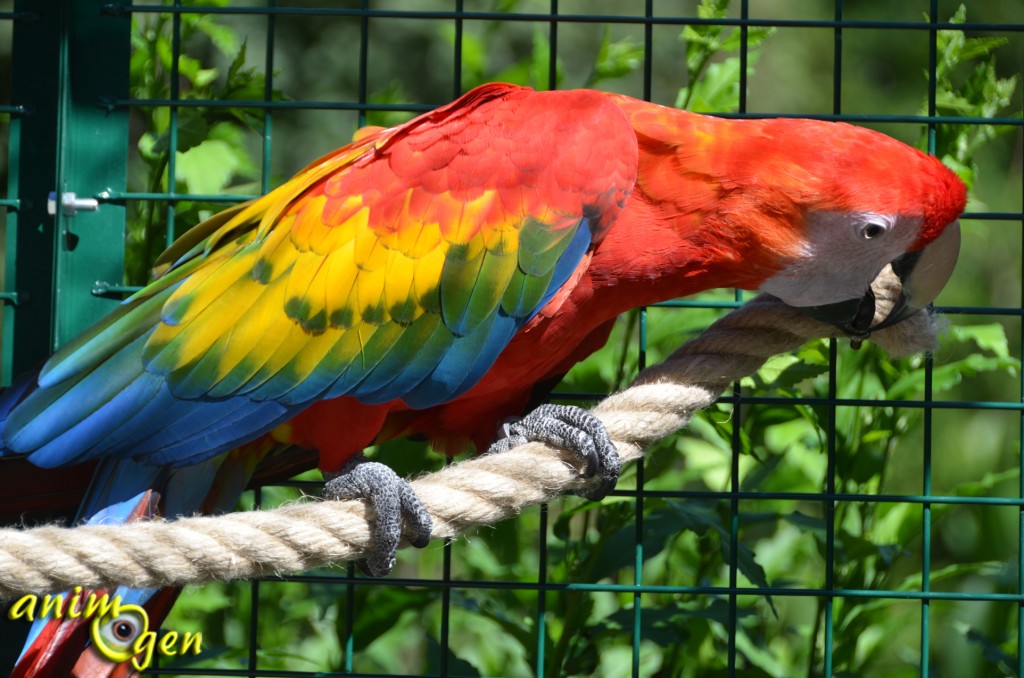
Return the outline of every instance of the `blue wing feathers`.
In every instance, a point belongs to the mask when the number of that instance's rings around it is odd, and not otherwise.
[[[28,451],[38,449],[49,441],[66,432],[109,404],[122,391],[128,387],[141,372],[141,365],[129,352],[133,346],[140,346],[142,337],[117,353],[97,368],[73,381],[64,381],[51,388],[39,388],[29,395],[9,417],[4,428],[5,441],[12,449]],[[75,460],[77,454],[64,462]]]
[[[499,313],[464,337],[459,338],[445,354],[434,369],[418,384],[407,392],[394,395],[413,408],[422,409],[447,401],[463,392],[475,383],[492,364],[525,319],[518,319]]]
[[[357,386],[360,400],[370,404],[387,402],[407,392],[422,380],[424,375],[434,371],[443,357],[451,339],[451,333],[435,314],[422,315],[417,321],[423,325],[418,332],[406,332],[393,349],[382,360]]]
[[[263,403],[255,402],[243,397],[201,402],[182,400],[172,395],[167,385],[157,380],[158,388],[152,400],[134,416],[124,420],[117,437],[109,441],[106,449],[150,463],[166,464],[176,466],[197,462],[220,453],[260,435],[290,417],[295,412],[273,402]]]
[[[143,407],[159,386],[150,379],[142,378],[134,381],[116,395],[105,401],[95,410],[83,416],[62,433],[55,435],[33,447],[29,460],[37,466],[48,468],[85,461],[102,455],[121,452],[109,445],[108,438],[122,427],[126,419]],[[38,417],[42,422],[53,417]],[[36,432],[36,436],[46,431]],[[69,414],[66,408],[62,413]]]
[[[30,461],[43,468],[74,463],[101,456],[145,458],[152,463],[180,464],[201,461],[266,432],[297,411],[272,401],[257,402],[243,396],[211,401],[182,400],[174,396],[163,378],[144,372],[139,354],[147,336],[142,335],[88,374],[50,389],[38,389],[25,398],[4,427],[6,446],[17,452],[30,453]]]
[[[181,466],[195,463],[224,452],[266,433],[298,413],[301,408],[289,409],[273,401],[255,402],[242,397],[214,404],[225,406],[223,410],[204,416],[197,414],[192,426],[187,429],[193,434],[176,442],[164,445],[150,445],[149,449],[138,455],[148,463]],[[206,408],[191,407],[190,413],[205,412]]]

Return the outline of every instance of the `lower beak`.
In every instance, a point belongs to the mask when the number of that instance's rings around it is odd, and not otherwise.
[[[960,245],[960,233],[959,220],[946,227],[941,235],[926,247],[900,256],[888,264],[879,274],[863,297],[836,303],[808,308],[809,313],[815,318],[834,325],[856,339],[864,339],[873,331],[897,324],[928,306],[948,282],[958,257]]]

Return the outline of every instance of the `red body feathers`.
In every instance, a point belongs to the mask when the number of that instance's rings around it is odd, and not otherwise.
[[[409,434],[423,434],[443,449],[456,453],[471,442],[483,450],[504,418],[521,413],[537,387],[561,376],[574,364],[604,344],[616,315],[638,306],[719,287],[756,288],[802,255],[808,214],[816,212],[878,213],[916,218],[920,224],[910,249],[924,247],[963,211],[966,189],[953,173],[931,157],[883,135],[846,124],[791,119],[731,120],[702,116],[611,94],[605,96],[624,112],[635,135],[638,160],[636,185],[605,235],[589,251],[565,285],[531,321],[522,327],[476,386],[451,401],[423,410],[411,410],[400,399],[371,407],[346,398],[317,402],[276,433],[280,438],[320,449],[322,468],[334,469],[371,442]],[[538,144],[522,154],[545,157],[547,147],[567,141],[538,134]],[[557,115],[571,114],[575,97],[590,99],[592,92],[564,93]],[[602,143],[599,131],[590,130],[585,143],[573,149],[584,159],[592,154],[589,144]],[[572,173],[565,175],[559,188],[572,191]]]

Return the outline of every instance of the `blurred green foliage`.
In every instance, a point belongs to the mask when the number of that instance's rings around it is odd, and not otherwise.
[[[749,27],[745,36],[739,28],[727,28],[719,25],[707,24],[703,25],[685,26],[679,38],[685,45],[687,86],[681,87],[675,101],[675,107],[701,113],[735,111],[738,107],[740,84],[741,58],[738,54],[746,42],[747,51],[748,75],[754,73],[752,68],[760,55],[759,45],[773,33],[774,29],[766,27]],[[697,8],[697,16],[702,19],[727,18],[730,0],[712,0],[701,2]]]
[[[143,164],[129,173],[128,190],[135,192],[216,195],[228,192],[254,195],[260,192],[259,169],[245,140],[246,132],[262,130],[265,114],[258,108],[181,107],[172,112],[168,106],[133,107],[134,125],[141,131],[132,160]],[[246,64],[247,43],[232,29],[219,23],[213,15],[184,13],[175,18],[165,14],[133,14],[130,88],[133,99],[165,99],[173,97],[195,100],[261,100],[268,94],[265,75]],[[138,200],[129,203],[126,231],[126,284],[143,285],[149,278],[149,265],[179,234],[211,214],[212,204],[181,200],[170,207],[166,201]],[[179,48],[175,64],[174,23],[180,21],[179,40],[184,47],[202,40],[229,62],[224,66],[206,65]],[[227,6],[229,0],[214,0],[206,5]],[[270,99],[282,99],[279,91],[270,90]],[[171,154],[174,148],[173,183]]]
[[[997,71],[995,50],[1008,44],[1008,39],[1000,37],[969,37],[962,31],[948,30],[939,32],[937,42],[938,59],[936,72],[937,86],[935,106],[937,114],[944,115],[989,118],[1005,115],[1011,106],[1020,80],[1019,72],[1002,78]],[[1020,129],[1011,126],[948,124],[938,124],[936,128],[935,148],[944,150],[942,161],[955,170],[969,186],[974,186],[978,152],[998,136],[1016,132]],[[966,7],[962,4],[949,21],[962,24],[966,19]],[[920,112],[927,115],[928,109],[926,104]],[[1019,109],[1014,116],[1020,117]],[[959,75],[958,70],[967,72]]]
[[[1021,321],[1003,316],[955,316],[935,355],[930,384],[923,356],[891,361],[873,347],[836,349],[836,393],[830,392],[830,344],[813,341],[793,356],[779,357],[740,385],[743,395],[878,400],[878,407],[835,406],[816,404],[721,404],[697,417],[686,433],[658,443],[643,465],[643,500],[633,497],[639,470],[627,469],[617,494],[598,505],[571,498],[459,540],[451,548],[451,588],[393,583],[398,578],[441,580],[447,557],[439,545],[402,554],[391,580],[350,584],[343,568],[313,573],[339,579],[214,584],[186,590],[165,627],[204,633],[203,655],[178,660],[178,666],[240,668],[254,652],[260,669],[418,673],[474,675],[630,675],[638,642],[640,676],[700,676],[725,674],[731,634],[741,676],[821,675],[828,656],[835,676],[920,676],[920,602],[852,596],[785,595],[785,590],[830,588],[915,592],[924,587],[923,534],[931,537],[928,585],[934,591],[1018,594],[1019,508],[941,504],[870,500],[875,494],[1019,497],[1020,414],[995,410],[937,410],[927,430],[922,409],[885,402],[933,397],[938,400],[1018,401]],[[145,14],[133,17],[132,94],[145,98],[242,99],[342,99],[357,99],[360,21],[306,21],[286,16],[275,19],[274,73],[265,74],[266,18],[181,14],[182,55],[174,68],[171,15]],[[402,112],[281,111],[273,114],[273,157],[263,158],[262,135],[271,129],[261,108],[178,108],[176,124],[166,107],[133,109],[132,191],[254,194],[281,180],[316,155],[343,144],[360,124],[393,125],[410,117]],[[639,96],[644,54],[640,27],[560,24],[554,63],[548,24],[486,20],[463,23],[458,90],[496,79],[546,87],[604,87]],[[830,113],[834,34],[830,30],[750,28],[746,37],[750,111]],[[739,105],[741,30],[717,26],[658,27],[655,31],[654,100],[706,112],[733,112]],[[369,102],[437,104],[451,98],[455,30],[450,21],[371,21],[366,90]],[[926,33],[847,30],[839,99],[845,112],[927,113]],[[938,35],[937,113],[984,117],[1020,116],[1020,40],[943,30]],[[971,185],[971,211],[1020,211],[1020,126],[938,124],[931,138],[917,127],[879,122],[882,130],[935,152]],[[930,662],[945,676],[1016,675],[1017,604],[993,602],[931,603]],[[601,394],[626,384],[639,367],[639,325],[644,321],[646,362],[656,362],[719,315],[717,310],[655,308],[623,318],[607,345],[573,370],[560,389]],[[1020,305],[1020,228],[1015,222],[966,221],[963,261],[939,303],[954,305]],[[139,201],[130,205],[127,281],[138,284],[167,241],[217,208],[212,203]],[[918,20],[928,3],[847,2],[847,18]],[[405,441],[376,452],[405,475],[442,461]],[[777,2],[754,7],[765,18],[832,18],[833,5]],[[1023,21],[1021,12],[999,3],[972,3],[970,19]],[[713,18],[739,15],[727,0],[701,0],[678,13]],[[295,500],[298,489],[274,487],[260,493],[264,507]],[[737,586],[750,590],[735,598],[681,587],[729,587],[733,561]],[[547,11],[546,3],[506,0],[490,4],[501,11]],[[567,11],[642,12],[640,4],[609,4]],[[573,584],[632,585],[642,581],[649,591],[590,590]],[[737,541],[732,540],[732,487],[754,494],[738,500]],[[941,15],[966,20],[964,7],[943,2]],[[830,490],[855,497],[830,504],[813,495]],[[450,3],[427,2],[416,9],[450,9]],[[536,584],[542,564],[549,584],[542,592]],[[705,299],[730,302],[732,293],[714,293]],[[826,614],[831,614],[831,646],[826,646]],[[249,622],[257,593],[255,640]]]

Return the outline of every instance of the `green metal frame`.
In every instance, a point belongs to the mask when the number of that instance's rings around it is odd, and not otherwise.
[[[12,123],[10,133],[9,211],[7,220],[6,243],[3,379],[8,384],[14,375],[45,358],[48,354],[111,309],[112,302],[91,293],[96,281],[118,281],[123,277],[124,207],[108,203],[99,210],[67,215],[58,207],[54,216],[46,210],[50,194],[76,193],[80,197],[90,197],[126,183],[127,110],[115,108],[105,109],[98,106],[102,96],[127,95],[130,22],[111,20],[100,13],[103,3],[93,0],[70,3],[53,0],[18,3],[15,18],[14,63],[35,65],[14,73]]]
[[[454,0],[451,12],[363,8],[211,7],[139,5],[101,0],[21,0],[14,15],[0,19],[16,21],[15,64],[33,63],[33,69],[16,70],[13,103],[1,109],[12,114],[9,197],[0,203],[8,208],[4,324],[3,380],[7,384],[15,372],[39,360],[114,303],[107,297],[122,291],[124,203],[129,200],[163,201],[172,221],[176,202],[188,199],[228,203],[245,197],[126,192],[127,114],[132,107],[169,106],[173,121],[181,107],[255,107],[264,111],[262,188],[270,188],[269,162],[274,112],[296,108],[358,111],[423,111],[430,106],[371,104],[367,99],[366,64],[370,20],[404,19],[451,21],[456,29],[454,91],[437,94],[440,100],[459,94],[463,22],[495,19],[547,25],[554,54],[560,24],[576,22],[642,25],[645,45],[644,95],[651,98],[653,27],[713,24],[739,27],[745,47],[748,28],[764,26],[832,29],[834,33],[835,71],[832,114],[801,117],[860,122],[903,122],[928,124],[933,150],[936,125],[945,122],[1021,125],[1020,118],[994,119],[936,115],[935,81],[931,80],[927,115],[851,115],[841,112],[842,41],[845,29],[920,30],[930,35],[930,69],[936,71],[936,31],[966,26],[934,21],[851,21],[844,18],[843,0],[835,0],[832,20],[774,20],[750,18],[748,0],[741,1],[739,19],[654,16],[653,0],[646,0],[645,13],[637,16],[561,14],[554,0],[549,13],[500,15],[463,9],[463,1]],[[919,601],[921,608],[921,676],[933,675],[928,653],[932,601],[1002,601],[1019,606],[1018,641],[1024,647],[1024,562],[1018,562],[1017,593],[967,594],[930,589],[932,506],[938,504],[1020,507],[1020,541],[1024,543],[1024,477],[1017,498],[941,496],[932,494],[931,428],[935,411],[949,408],[1024,411],[1021,402],[932,401],[930,375],[923,400],[886,403],[894,407],[923,408],[925,437],[920,495],[867,495],[843,493],[836,489],[836,407],[879,403],[836,398],[836,342],[831,343],[831,391],[827,400],[802,399],[798,402],[827,407],[828,469],[825,491],[814,494],[752,492],[740,488],[740,408],[735,407],[732,486],[728,492],[653,492],[643,490],[643,468],[639,469],[638,492],[618,491],[637,503],[634,581],[618,585],[549,581],[546,566],[547,511],[542,508],[540,568],[535,582],[471,582],[451,579],[451,553],[446,554],[442,578],[430,580],[391,578],[382,581],[315,575],[285,577],[286,581],[330,583],[347,591],[349,632],[345,670],[352,672],[354,592],[358,586],[414,586],[440,589],[442,600],[441,640],[446,647],[451,590],[458,588],[515,588],[537,591],[538,676],[543,673],[546,591],[609,591],[633,594],[633,675],[640,674],[641,598],[646,593],[697,593],[727,597],[731,630],[737,628],[738,597],[756,594],[815,597],[825,600],[825,676],[832,676],[833,600],[843,597]],[[264,101],[210,101],[179,98],[174,77],[170,99],[130,99],[127,80],[129,15],[154,12],[258,15],[266,17],[267,45],[265,64],[267,88]],[[921,591],[848,590],[834,586],[836,502],[902,502],[923,507],[923,585]],[[820,502],[826,523],[826,569],[822,588],[749,589],[737,583],[742,500],[801,499]],[[727,501],[730,508],[729,582],[727,586],[656,586],[643,582],[643,500],[650,497]],[[272,101],[273,34],[279,16],[358,17],[362,26],[359,97],[353,101]],[[52,218],[44,210],[48,191],[70,191],[99,200],[100,210]],[[154,673],[218,675],[313,675],[300,672],[260,672],[253,642],[247,669],[236,671],[157,669]],[[1024,307],[943,307],[941,313],[1022,316]],[[738,385],[722,401],[735,404],[793,403],[792,399],[744,395]],[[1015,211],[965,214],[964,218],[1021,223],[1024,215]],[[658,306],[727,308],[739,305],[738,294],[735,302],[713,303],[673,301]],[[1020,33],[1024,25],[972,24],[970,30]],[[736,634],[729,638],[729,676],[737,673]],[[645,360],[647,314],[640,313],[640,364]],[[741,77],[739,117],[759,117],[747,112],[745,78]],[[439,675],[448,675],[446,652],[442,652]],[[259,600],[260,580],[251,583],[252,600]],[[250,627],[255,632],[259,606],[254,604]],[[1017,674],[1024,674],[1024,654],[1018,653]],[[929,16],[938,16],[938,1],[931,0]],[[746,47],[741,52],[741,73],[746,73]],[[177,129],[172,122],[171,147],[177,146]],[[596,394],[561,394],[567,400]],[[555,86],[554,59],[548,77]],[[41,73],[61,74],[57,82]],[[92,49],[101,40],[105,49]]]

